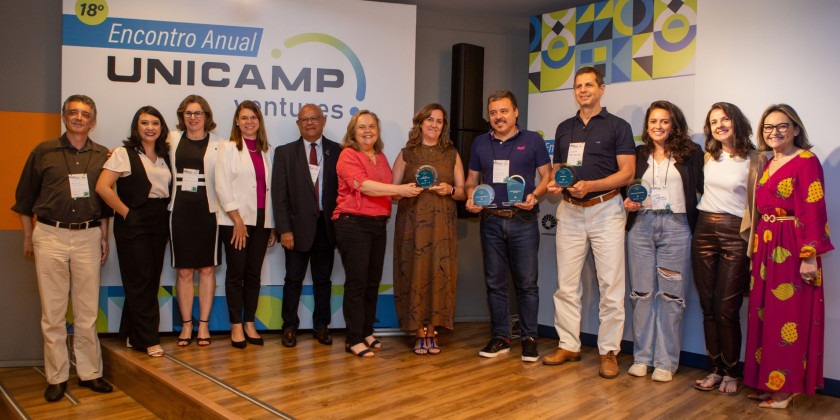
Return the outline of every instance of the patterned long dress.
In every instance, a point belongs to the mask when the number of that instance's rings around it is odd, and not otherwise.
[[[457,274],[457,213],[455,201],[449,196],[441,196],[433,191],[425,191],[413,198],[404,198],[399,201],[395,225],[394,254],[394,299],[400,326],[403,330],[415,330],[429,324],[452,329],[454,325],[454,316]],[[418,168],[423,165],[434,165],[438,175],[438,181],[454,185],[454,169],[457,153],[454,147],[442,152],[436,147],[422,146],[414,149],[403,149],[403,158],[406,163],[404,182],[412,181]]]
[[[816,280],[809,284],[803,281],[799,271],[802,258],[823,254],[833,249],[829,238],[824,191],[823,171],[819,161],[812,152],[802,151],[770,176],[766,170],[756,186],[755,198],[758,211],[761,215],[755,235],[751,274],[744,383],[753,388],[774,392],[814,394],[816,388],[823,388],[824,328],[825,310],[821,257],[817,256],[818,272]],[[795,217],[795,220],[773,220],[770,215],[780,217]]]

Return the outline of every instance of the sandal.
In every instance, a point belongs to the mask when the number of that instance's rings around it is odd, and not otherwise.
[[[190,324],[190,334],[188,338],[181,338],[179,337],[177,341],[177,345],[180,347],[184,347],[189,346],[192,342],[193,338],[192,337],[193,330],[192,327],[193,319],[189,319],[191,320],[183,321],[182,324],[182,333],[184,329],[184,325],[189,324]]]
[[[719,388],[718,391],[719,394],[729,396],[737,396],[744,387],[743,383],[739,382],[737,378],[728,376],[724,376]],[[735,384],[735,389],[731,391],[725,390],[734,382]]]
[[[705,391],[711,391],[718,387],[721,383],[723,379],[722,376],[715,373],[711,373],[704,378],[695,382],[694,388],[698,390]],[[712,382],[712,386],[704,386],[704,384],[708,384],[710,380]]]
[[[354,355],[360,358],[371,358],[375,356],[375,353],[373,352],[368,348],[366,348],[358,352],[359,353],[355,352],[349,344],[345,344],[345,350],[346,352]]]
[[[426,340],[428,344],[428,354],[433,355],[437,355],[441,353],[441,348],[437,345],[436,338],[436,331],[435,331],[432,336],[428,336],[427,335]]]
[[[210,345],[212,341],[211,337],[199,337],[201,336],[197,337],[197,345],[202,347],[204,346],[208,346]],[[208,328],[209,326],[209,320],[199,320],[199,323],[208,323]]]
[[[424,355],[428,354],[428,350],[426,346],[426,338],[424,337],[417,337],[413,351],[416,355]]]
[[[159,358],[163,356],[164,356],[164,352],[163,348],[158,345],[157,349],[152,350],[152,348],[147,348],[147,355],[150,357],[155,358]]]
[[[380,349],[382,348],[382,344],[377,338],[372,335],[370,336],[369,336],[364,339],[365,343],[369,348],[376,349]],[[369,341],[368,340],[368,339],[373,339]]]

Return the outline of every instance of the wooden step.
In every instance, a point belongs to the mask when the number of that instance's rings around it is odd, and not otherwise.
[[[22,418],[16,410],[16,406],[26,416],[33,419],[46,418],[112,418],[135,419],[154,419],[158,417],[117,387],[111,393],[101,394],[78,386],[78,378],[72,376],[68,383],[67,393],[63,399],[50,403],[46,402],[43,395],[47,385],[42,367],[17,367],[15,368],[0,368],[0,383],[8,393],[7,398],[2,398],[3,402],[0,408],[0,418],[7,418],[11,419]]]

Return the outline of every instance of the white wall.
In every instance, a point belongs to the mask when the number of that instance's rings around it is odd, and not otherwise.
[[[720,101],[732,102],[743,110],[755,128],[764,108],[773,103],[785,102],[793,106],[803,119],[816,153],[824,166],[830,226],[840,226],[840,187],[835,181],[840,175],[840,141],[831,130],[836,124],[831,113],[834,96],[840,92],[840,84],[834,76],[836,68],[840,68],[840,56],[835,45],[840,36],[836,19],[840,14],[840,2],[828,0],[806,0],[794,2],[783,0],[704,0],[698,4],[697,27],[697,44],[694,76],[643,82],[608,85],[603,103],[610,111],[630,121],[635,135],[641,134],[643,115],[647,105],[654,99],[668,99],[679,105],[687,116],[689,125],[695,132],[695,141],[702,142],[703,121],[710,104]],[[840,253],[834,251],[823,257],[826,295],[825,377],[840,379],[840,359],[834,357],[840,349],[840,336],[831,333],[840,327],[840,285],[835,280],[840,272]],[[532,129],[543,129],[551,137],[557,124],[576,110],[571,90],[549,94],[533,95],[529,102],[529,124]],[[701,354],[705,353],[702,332],[702,318],[696,294],[692,287],[688,300],[683,332],[683,350]],[[585,309],[582,332],[597,334],[597,289],[593,290],[591,274],[588,270],[584,275]],[[553,326],[553,308],[550,295],[556,290],[556,281],[544,269],[540,276],[541,299],[540,324]],[[628,321],[625,326],[625,339],[631,339],[630,307],[628,302]],[[547,202],[542,204],[545,213],[557,205]],[[548,250],[541,250],[542,261],[550,257]],[[741,313],[745,328],[746,302]],[[834,244],[840,248],[840,238],[835,238]]]
[[[813,151],[822,162],[826,180],[825,186],[830,226],[840,230],[840,141],[835,132],[837,121],[833,111],[833,102],[840,91],[840,83],[836,76],[836,69],[840,68],[840,56],[837,52],[837,44],[840,34],[837,18],[840,14],[840,2],[833,0],[745,0],[741,1],[705,0],[698,5],[698,20],[697,69],[694,114],[689,123],[699,131],[709,105],[722,100],[738,104],[756,128],[762,112],[769,104],[784,102],[794,107],[800,115],[814,145]],[[826,300],[825,377],[840,379],[840,336],[832,333],[840,329],[840,284],[836,281],[840,276],[840,252],[834,251],[823,257]],[[840,236],[833,239],[834,246],[840,248]]]

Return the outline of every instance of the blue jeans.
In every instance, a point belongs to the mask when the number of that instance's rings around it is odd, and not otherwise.
[[[539,236],[536,213],[528,213],[518,212],[511,219],[482,213],[480,229],[482,244],[488,303],[491,315],[491,332],[493,337],[510,338],[508,279],[512,274],[518,298],[519,316],[522,336],[537,337],[537,323],[539,298],[538,291],[538,258]]]
[[[691,234],[686,215],[667,212],[643,212],[639,214],[627,236],[627,259],[630,275],[630,298],[633,310],[634,362],[673,372],[677,371],[681,346],[681,324],[685,308],[685,296],[688,281],[691,277],[691,265],[690,252]]]

